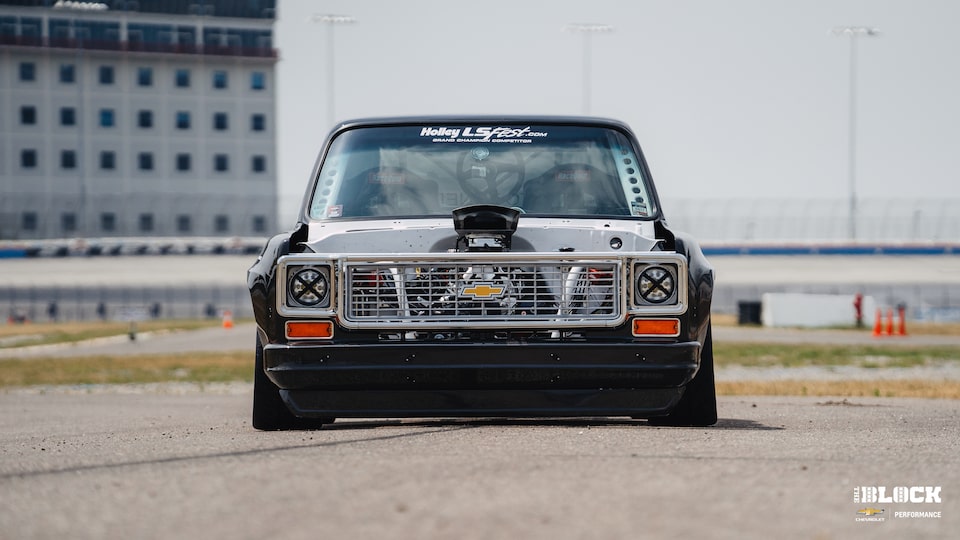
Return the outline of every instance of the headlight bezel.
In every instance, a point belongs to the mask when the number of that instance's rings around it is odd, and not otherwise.
[[[631,313],[664,314],[681,314],[687,310],[688,283],[688,272],[685,258],[677,254],[666,255],[662,253],[658,256],[633,259],[631,266]]]
[[[334,260],[289,255],[280,258],[277,263],[276,280],[277,292],[276,303],[278,313],[283,316],[296,317],[331,316],[335,314],[337,290]],[[318,297],[317,301],[310,300],[312,294]],[[296,280],[298,275],[305,278],[301,281]]]
[[[641,270],[636,278],[636,289],[639,299],[645,303],[655,305],[669,304],[671,299],[676,298],[676,270],[662,265],[648,265]]]
[[[287,279],[288,303],[294,306],[311,308],[318,307],[326,307],[329,303],[330,293],[329,278],[323,269],[312,266],[299,267],[288,270]]]

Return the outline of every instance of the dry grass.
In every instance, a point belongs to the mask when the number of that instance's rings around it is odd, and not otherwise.
[[[253,381],[253,351],[246,353],[195,353],[187,355],[147,355],[131,357],[102,357],[13,359],[0,362],[0,387],[101,384],[137,384],[174,381],[206,383],[213,382]]]
[[[946,399],[960,399],[960,381],[952,380],[857,380],[835,381],[787,380],[774,381],[731,381],[717,382],[717,395],[735,396],[764,395],[799,396],[873,397],[923,398]]]

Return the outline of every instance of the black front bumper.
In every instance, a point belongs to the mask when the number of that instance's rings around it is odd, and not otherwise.
[[[699,342],[675,343],[599,343],[577,342],[528,343],[433,343],[319,344],[265,345],[263,365],[269,378],[280,388],[283,399],[294,414],[303,417],[552,416],[654,416],[668,413],[699,368]]]

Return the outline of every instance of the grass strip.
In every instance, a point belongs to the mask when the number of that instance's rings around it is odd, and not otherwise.
[[[0,388],[7,387],[50,385],[119,384],[137,384],[175,381],[205,383],[212,382],[253,381],[253,350],[249,352],[223,353],[197,353],[186,355],[148,355],[128,357],[106,357],[11,359],[0,362]]]
[[[717,367],[736,365],[747,367],[788,367],[825,366],[852,366],[866,368],[897,367],[914,367],[960,361],[960,346],[926,346],[918,347],[870,345],[838,345],[747,343],[724,342],[714,344],[714,356]]]
[[[952,380],[856,380],[834,381],[794,380],[759,381],[717,381],[717,395],[732,396],[816,396],[861,397],[953,399],[960,399],[960,381]]]

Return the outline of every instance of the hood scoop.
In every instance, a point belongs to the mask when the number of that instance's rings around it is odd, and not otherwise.
[[[510,251],[512,238],[517,229],[519,217],[521,213],[518,209],[494,205],[473,205],[455,209],[452,213],[454,222],[454,227],[458,236],[455,250],[471,252]]]

